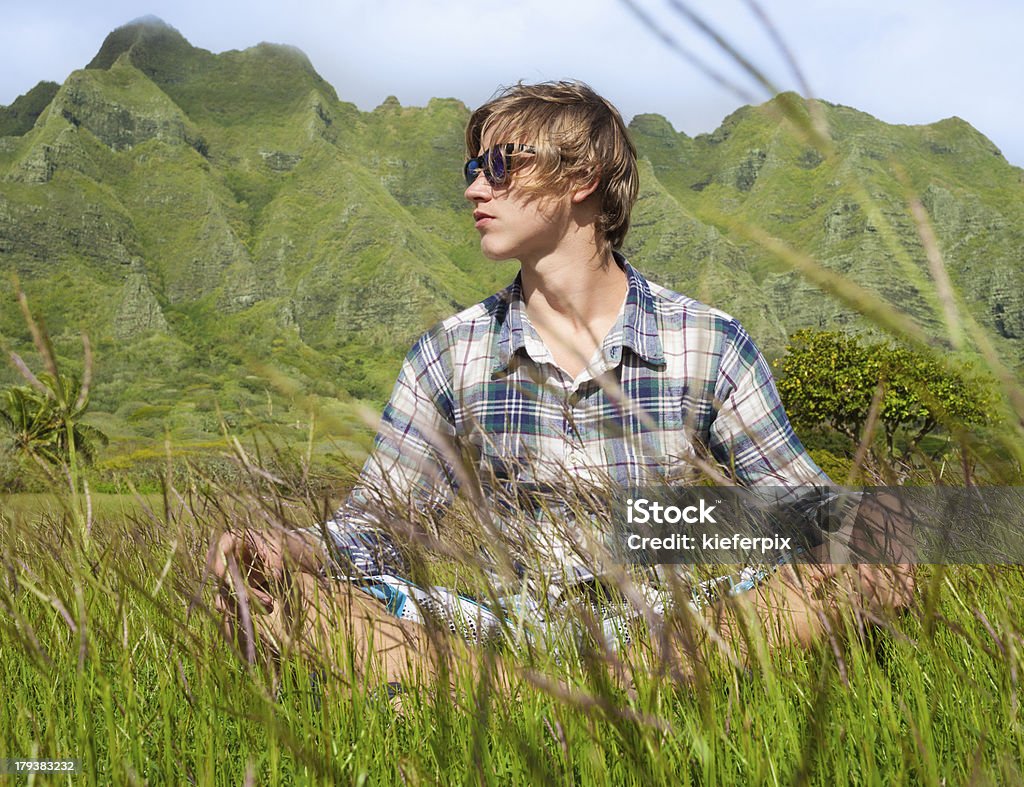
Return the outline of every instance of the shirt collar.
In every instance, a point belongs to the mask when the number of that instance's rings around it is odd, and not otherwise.
[[[655,306],[655,300],[646,279],[629,264],[621,254],[613,252],[615,261],[627,275],[627,294],[620,318],[603,344],[615,366],[621,361],[622,347],[628,348],[640,358],[652,364],[661,365],[665,363]],[[526,347],[527,337],[537,336],[527,317],[522,292],[521,271],[511,285],[500,294],[505,307],[504,314],[499,316],[499,328],[492,372],[498,373],[506,370],[516,352]]]

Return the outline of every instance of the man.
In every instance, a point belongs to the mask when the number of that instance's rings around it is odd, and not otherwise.
[[[562,82],[509,88],[472,114],[467,130],[466,192],[484,256],[494,260],[518,259],[521,273],[508,289],[446,320],[422,337],[408,354],[382,420],[375,447],[348,502],[328,525],[335,546],[348,557],[341,571],[359,579],[398,559],[378,530],[419,510],[443,508],[459,490],[481,504],[501,496],[502,489],[549,488],[582,481],[604,489],[692,481],[696,471],[745,485],[830,485],[791,429],[765,361],[740,325],[727,315],[648,281],[619,254],[638,189],[636,152],[617,110],[584,84]],[[279,620],[267,625],[262,634],[278,643],[315,638],[323,648],[331,630],[345,629],[354,643],[357,670],[379,669],[391,680],[413,665],[432,672],[439,646],[416,625],[396,618],[395,596],[412,592],[407,585],[362,582],[368,593],[316,581],[329,557],[318,541],[303,533],[225,534],[216,550],[214,572],[244,602],[242,574],[266,615],[244,614],[251,622],[283,614],[272,580],[291,566],[306,619],[297,628]],[[751,602],[779,636],[809,643],[820,630],[821,603],[813,601],[791,570]],[[905,571],[864,571],[859,592],[886,607],[907,604],[911,587]],[[835,579],[832,567],[813,571],[812,585]],[[554,537],[552,550],[569,574],[568,556]]]

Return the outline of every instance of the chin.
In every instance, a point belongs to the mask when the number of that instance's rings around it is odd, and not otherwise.
[[[487,244],[485,240],[482,240],[480,245],[481,251],[484,257],[493,261],[505,261],[514,259],[514,255],[510,250],[492,247]]]

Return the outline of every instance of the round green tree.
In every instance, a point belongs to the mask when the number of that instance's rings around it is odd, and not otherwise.
[[[920,446],[922,440],[940,426],[952,430],[989,423],[993,418],[995,399],[992,383],[967,364],[947,364],[930,355],[888,342],[865,343],[845,333],[805,329],[791,335],[784,357],[776,364],[780,372],[778,388],[791,420],[796,428],[813,429],[825,426],[845,436],[855,443],[859,441],[874,398],[880,396],[879,425],[884,436],[884,449],[888,459],[906,461]]]

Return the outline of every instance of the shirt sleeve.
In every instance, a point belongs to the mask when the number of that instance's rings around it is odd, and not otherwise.
[[[394,531],[392,526],[415,524],[424,514],[436,516],[448,506],[457,485],[453,468],[455,427],[451,391],[451,376],[441,332],[437,329],[421,338],[406,356],[390,398],[384,409],[372,452],[365,462],[356,484],[343,505],[325,525],[334,543],[338,568],[351,575],[353,567],[361,575],[402,574],[404,567],[397,545],[388,533]]]
[[[717,461],[728,467],[743,485],[810,486],[833,486],[831,480],[814,462],[795,433],[782,404],[768,364],[750,337],[739,324],[732,320],[728,324],[714,396],[715,415],[710,428],[710,449]]]

